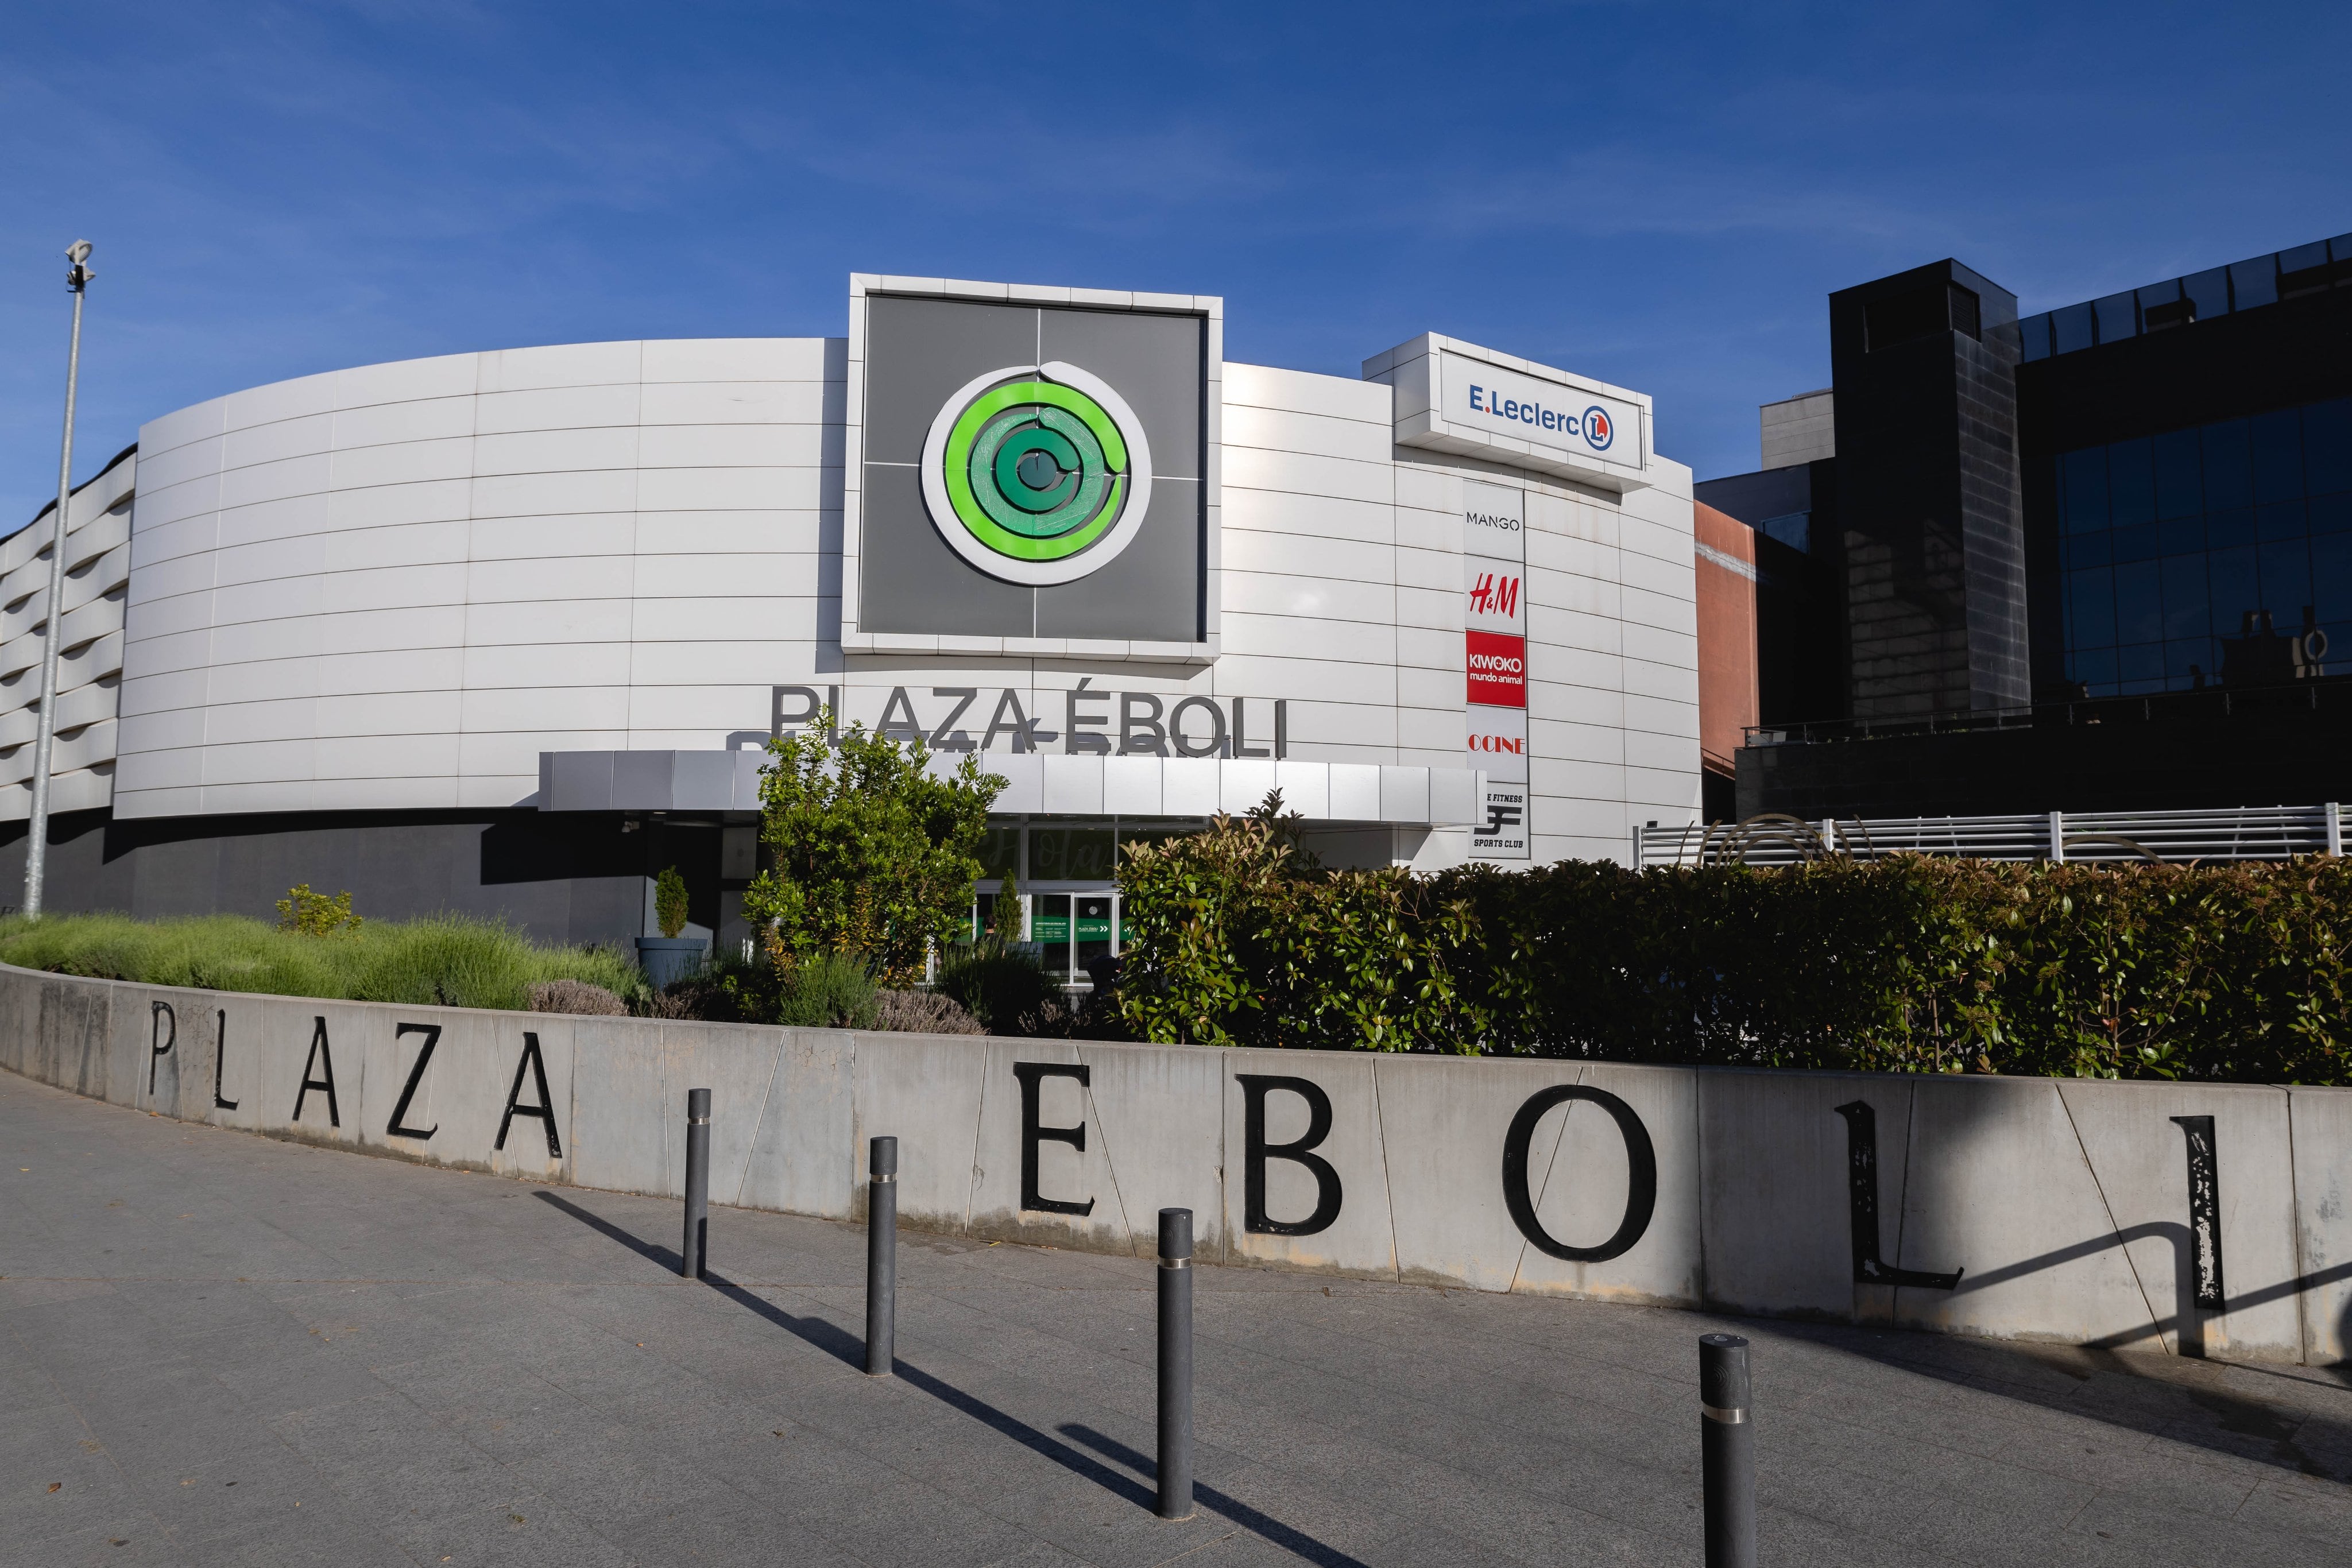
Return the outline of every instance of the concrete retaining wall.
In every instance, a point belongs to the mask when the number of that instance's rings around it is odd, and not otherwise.
[[[1202,1256],[1303,1270],[1904,1326],[2000,1337],[2327,1364],[2352,1355],[2352,1090],[1766,1071],[870,1034],[345,1003],[142,987],[0,968],[0,1065],[95,1098],[192,1121],[538,1180],[661,1195],[680,1191],[687,1088],[714,1090],[712,1197],[720,1203],[833,1218],[859,1213],[865,1139],[887,1132],[901,1138],[901,1220],[919,1228],[1148,1256],[1161,1206],[1192,1207]]]

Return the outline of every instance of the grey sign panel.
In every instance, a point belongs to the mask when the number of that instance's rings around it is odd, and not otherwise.
[[[1201,435],[1204,386],[1205,322],[1199,316],[1048,308],[1040,312],[1042,361],[1065,361],[1089,370],[1115,386],[1143,423],[1150,442],[1156,477],[1198,478],[1202,475]]]
[[[1126,550],[1098,571],[1078,581],[1036,590],[1036,636],[1046,637],[1128,639],[1182,643],[1197,641],[1201,623],[1200,482],[1157,478],[1142,530]]]
[[[926,433],[946,400],[973,377],[1002,366],[1037,363],[1039,312],[1035,308],[875,295],[867,303],[864,454],[866,462],[914,465],[919,460]]]
[[[870,463],[866,466],[860,623],[871,632],[1027,637],[1033,635],[1035,589],[994,579],[976,570],[941,541],[924,507],[916,465]]]
[[[1192,643],[1205,636],[1204,441],[1207,322],[1202,315],[994,303],[877,294],[867,296],[857,626],[862,632],[921,635],[1092,638]],[[925,506],[919,468],[927,434],[950,398],[974,379],[1001,369],[1064,361],[1108,383],[1130,408],[1150,449],[1153,486],[1141,527],[1099,570],[1068,582],[1033,588],[991,576],[949,545]]]

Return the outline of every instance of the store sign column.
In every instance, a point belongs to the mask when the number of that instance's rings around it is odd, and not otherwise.
[[[1465,621],[1466,729],[1471,765],[1487,775],[1482,821],[1472,829],[1471,854],[1485,860],[1528,860],[1530,855],[1530,806],[1527,754],[1527,612],[1524,599],[1525,502],[1523,490],[1464,480]]]

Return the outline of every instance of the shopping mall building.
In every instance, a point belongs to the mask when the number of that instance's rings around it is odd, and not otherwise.
[[[447,908],[508,917],[546,938],[606,942],[650,933],[650,878],[675,863],[689,881],[696,929],[740,941],[740,891],[757,870],[757,775],[768,737],[831,712],[1004,776],[988,857],[1032,895],[1033,935],[1079,959],[1117,940],[1114,845],[1251,807],[1277,787],[1334,863],[1440,865],[1628,857],[1635,827],[1691,820],[1700,801],[1696,570],[1690,470],[1656,454],[1647,396],[1432,333],[1369,358],[1360,380],[1224,361],[1220,299],[856,276],[844,337],[612,342],[488,351],[337,371],[228,394],[152,420],[70,506],[48,900],[53,907],[264,914],[292,883],[352,891],[362,914],[392,917]],[[48,571],[47,512],[0,545],[0,777],[13,829],[0,878],[21,868]]]

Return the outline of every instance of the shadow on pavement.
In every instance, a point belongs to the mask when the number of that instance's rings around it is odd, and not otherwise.
[[[902,1383],[935,1398],[1028,1449],[1139,1507],[1150,1511],[1157,1503],[1155,1486],[1129,1478],[1087,1454],[905,1360],[894,1357],[893,1372]],[[797,1315],[716,1273],[707,1273],[704,1282],[724,1296],[829,1355],[863,1371],[864,1340],[819,1317]],[[1195,1483],[1195,1500],[1211,1511],[1323,1568],[1365,1568],[1357,1559],[1275,1519],[1218,1490]],[[645,1241],[618,1226],[551,1192],[535,1193],[537,1198],[638,1254],[675,1272],[682,1255]],[[1064,1424],[1058,1431],[1156,1481],[1156,1461],[1082,1424]]]
[[[601,1217],[555,1194],[541,1190],[531,1195],[540,1201],[581,1222],[641,1256],[658,1264],[670,1273],[677,1273],[682,1262],[682,1254],[677,1250],[662,1248],[646,1242]]]
[[[1816,1343],[1908,1372],[2123,1428],[2335,1481],[2352,1481],[2352,1406],[2336,1368],[2230,1363],[2146,1354],[2126,1356],[2108,1347],[2021,1344],[1892,1329],[1863,1333],[1774,1321],[1771,1332]],[[2278,1387],[2278,1398],[2263,1398],[2223,1385],[2217,1373],[2270,1378]]]
[[[1360,1560],[1284,1524],[1217,1489],[1194,1482],[1194,1498],[1199,1504],[1297,1555],[1328,1568],[1366,1568]],[[1157,1460],[1080,1424],[1064,1424],[1056,1430],[1139,1472],[1157,1479]],[[1150,1507],[1157,1498],[1147,1495],[1144,1505]]]

